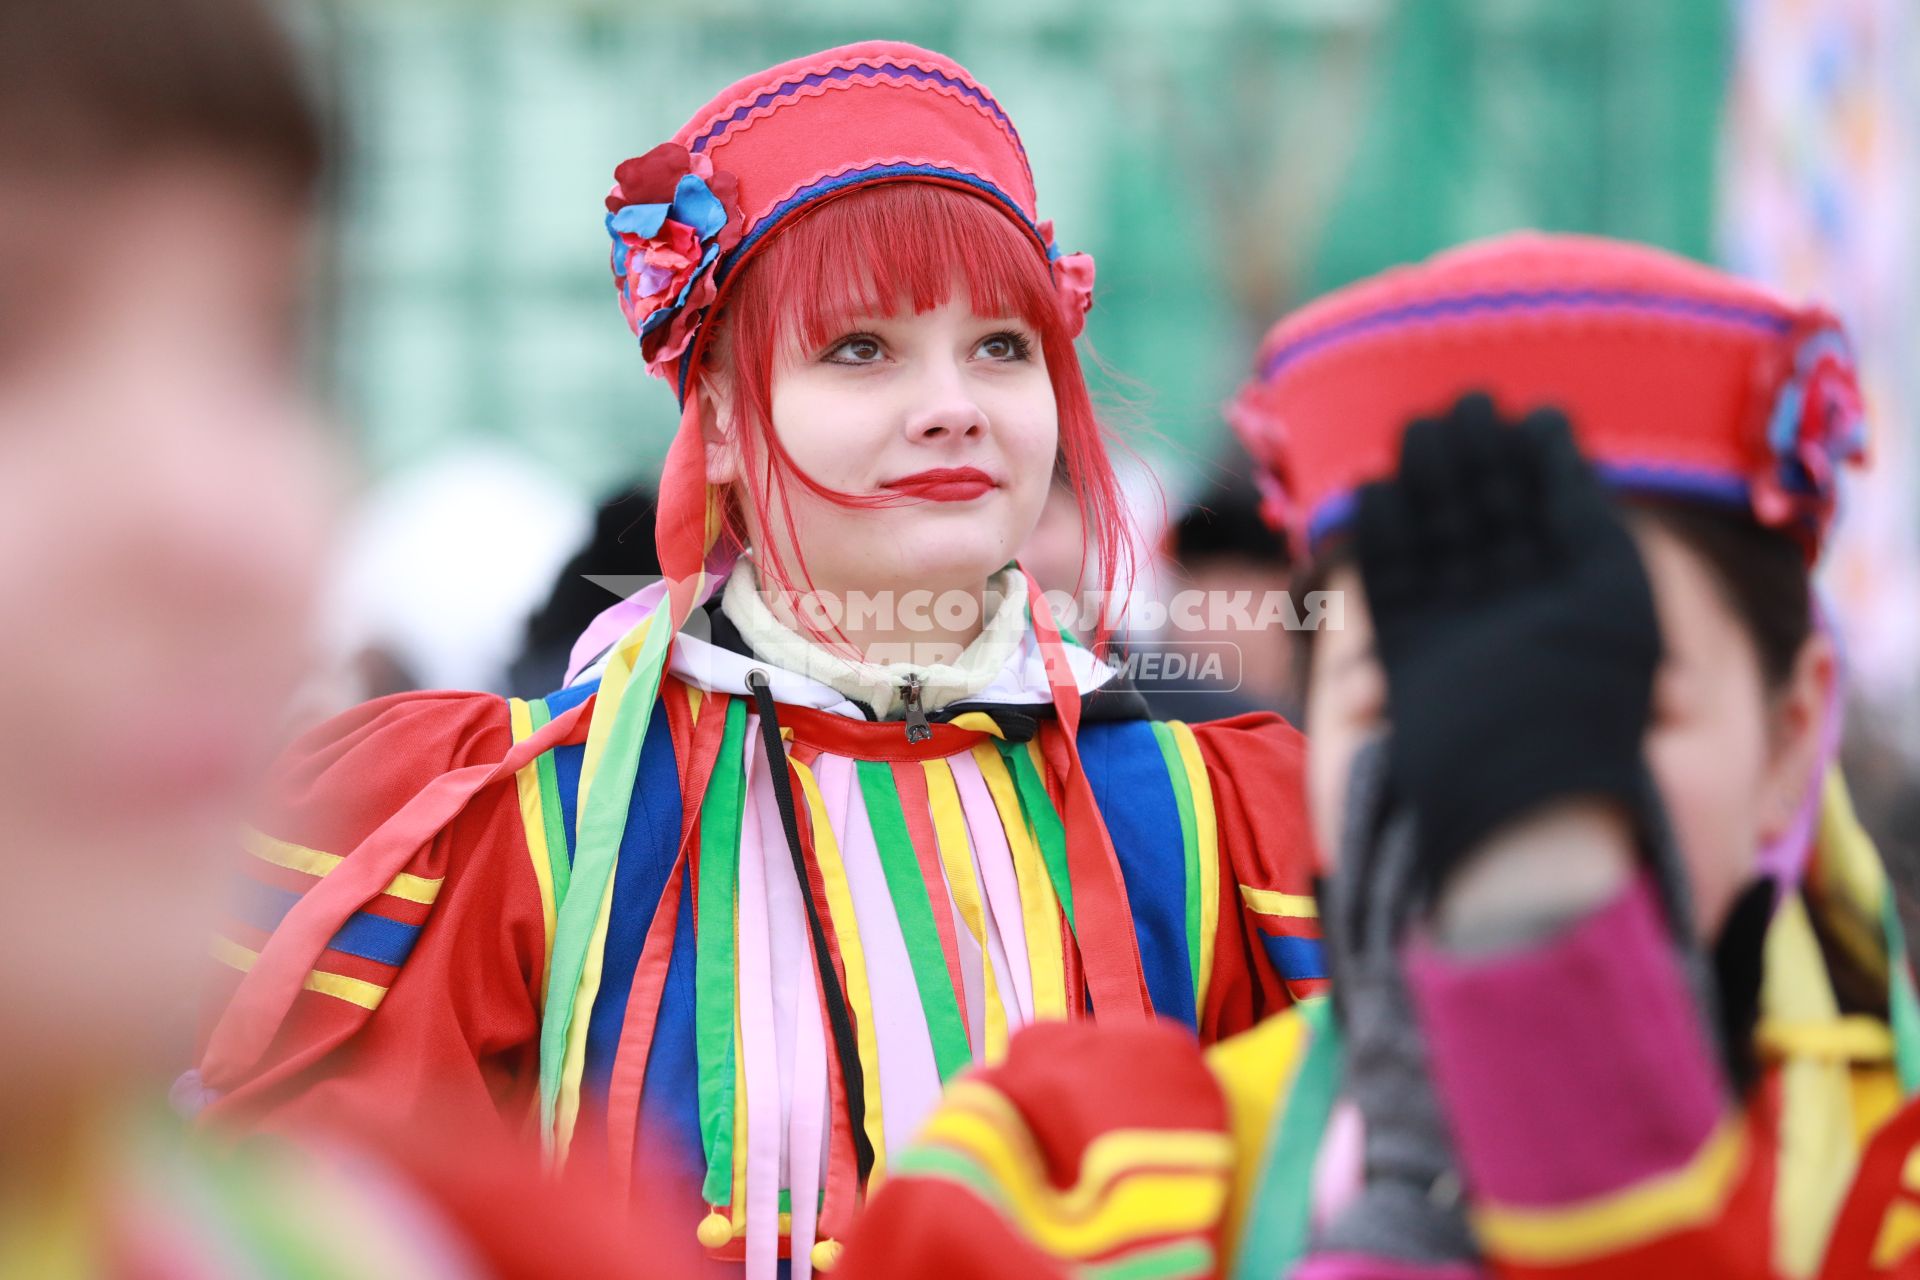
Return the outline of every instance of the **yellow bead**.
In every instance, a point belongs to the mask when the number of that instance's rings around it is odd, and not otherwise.
[[[840,1258],[843,1248],[839,1242],[829,1239],[824,1239],[815,1244],[810,1253],[811,1263],[816,1270],[826,1271],[832,1269]]]
[[[733,1237],[732,1225],[728,1215],[715,1209],[700,1222],[696,1232],[697,1239],[701,1245],[709,1249],[718,1249],[729,1243]]]

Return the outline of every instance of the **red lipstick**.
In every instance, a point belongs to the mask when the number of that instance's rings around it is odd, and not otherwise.
[[[983,471],[972,467],[933,469],[913,474],[888,483],[883,487],[911,496],[931,501],[950,502],[968,501],[979,497],[996,487],[996,482]]]

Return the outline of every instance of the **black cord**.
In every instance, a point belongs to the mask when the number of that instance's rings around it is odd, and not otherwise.
[[[785,836],[806,908],[812,943],[829,1022],[841,1066],[860,1183],[866,1185],[875,1159],[865,1125],[864,1076],[847,1001],[834,969],[819,906],[814,895],[800,839],[787,757],[781,740],[775,704],[766,673],[756,668],[748,673],[747,682],[755,697],[766,755]]]

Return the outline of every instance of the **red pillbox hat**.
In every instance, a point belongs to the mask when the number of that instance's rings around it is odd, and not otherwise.
[[[1606,478],[1623,491],[1741,505],[1764,524],[1786,528],[1815,552],[1833,514],[1839,468],[1864,456],[1864,419],[1850,347],[1836,319],[1821,309],[1794,306],[1769,291],[1664,251],[1595,237],[1519,233],[1483,241],[1356,283],[1304,307],[1274,326],[1260,348],[1254,376],[1229,407],[1232,423],[1264,470],[1270,517],[1308,552],[1345,524],[1356,488],[1395,469],[1401,431],[1414,418],[1439,414],[1468,391],[1486,391],[1511,415],[1550,405],[1568,414],[1582,448]]]

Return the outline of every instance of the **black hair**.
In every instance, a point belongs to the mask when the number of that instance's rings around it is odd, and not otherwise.
[[[1667,500],[1632,499],[1630,509],[1663,530],[1707,563],[1722,596],[1755,646],[1766,690],[1777,693],[1789,683],[1800,653],[1811,634],[1814,622],[1807,562],[1801,545],[1787,534],[1758,524],[1746,511],[1729,506],[1711,506]],[[1321,589],[1337,569],[1353,563],[1351,546],[1343,536],[1306,564],[1295,583],[1296,598]],[[1312,631],[1296,631],[1295,666],[1297,687],[1305,691],[1310,673]]]
[[[1662,501],[1635,503],[1633,507],[1707,563],[1724,601],[1739,620],[1756,648],[1766,688],[1776,692],[1789,683],[1801,650],[1812,632],[1813,616],[1807,563],[1801,545],[1785,533],[1757,524],[1748,513],[1732,508]]]
[[[1284,569],[1288,561],[1284,540],[1267,525],[1260,514],[1260,497],[1244,467],[1226,471],[1187,508],[1170,532],[1167,550],[1182,565],[1192,566],[1209,559],[1250,559]]]

